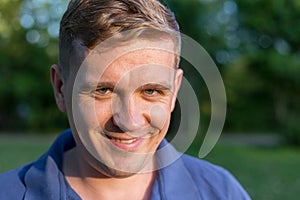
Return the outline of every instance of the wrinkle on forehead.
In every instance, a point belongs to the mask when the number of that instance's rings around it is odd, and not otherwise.
[[[117,90],[122,89],[123,91],[130,90],[134,91],[135,90],[143,86],[150,84],[154,84],[161,85],[171,90],[173,89],[173,85],[174,79],[175,69],[164,66],[158,65],[143,65],[126,72],[120,76],[116,77],[115,84],[115,89]],[[103,77],[101,77],[99,82],[103,81],[111,79],[110,78],[110,73],[105,73]]]
[[[99,52],[97,48],[89,52],[85,48],[81,48],[81,50],[88,54],[81,66],[80,74],[77,74],[82,82],[88,83],[96,86],[99,81],[108,82],[118,82],[122,79],[124,85],[138,85],[138,83],[145,83],[152,79],[158,81],[157,77],[157,75],[161,75],[167,82],[171,82],[173,80],[175,73],[171,72],[167,72],[164,68],[168,68],[175,72],[175,57],[173,49],[174,45],[171,40],[159,41],[153,41],[137,40],[125,46],[117,47],[105,52]],[[115,80],[111,78],[113,73]],[[163,82],[160,79],[159,82]]]

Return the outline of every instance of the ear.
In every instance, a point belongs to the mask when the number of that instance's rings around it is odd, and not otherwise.
[[[176,101],[178,92],[181,85],[182,77],[183,77],[183,73],[182,69],[178,69],[180,68],[176,69],[176,71],[174,83],[174,93],[172,98],[171,111],[173,111],[175,106]]]
[[[58,65],[52,65],[50,69],[50,74],[51,82],[53,89],[56,102],[56,103],[58,107],[61,112],[66,112],[65,101],[64,91],[63,90],[64,86],[64,82],[60,69]]]

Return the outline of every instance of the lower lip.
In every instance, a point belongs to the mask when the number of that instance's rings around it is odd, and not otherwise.
[[[133,151],[137,150],[137,149],[140,145],[143,140],[142,138],[139,138],[133,142],[128,144],[124,143],[121,143],[114,140],[113,139],[109,139],[110,142],[115,146],[123,150],[128,151]]]

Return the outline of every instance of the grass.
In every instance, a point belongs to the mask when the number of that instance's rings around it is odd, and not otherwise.
[[[291,200],[298,199],[300,184],[300,176],[298,170],[300,167],[300,149],[297,149],[289,147],[263,148],[255,147],[237,146],[219,144],[214,149],[205,159],[213,163],[220,165],[224,167],[234,174],[234,175],[248,192],[253,199],[268,200]]]
[[[205,159],[211,162],[222,166],[229,170],[240,182],[248,192],[253,199],[268,200],[277,200],[281,199],[288,200],[297,199],[299,194],[300,182],[300,176],[298,171],[300,168],[300,149],[288,147],[266,148],[262,148],[246,146],[236,146],[219,143]],[[54,139],[54,136],[16,136],[0,135],[0,172],[8,170],[29,162],[36,159],[47,149]],[[190,154],[197,155],[198,150],[196,147],[191,149]]]
[[[40,157],[42,153],[46,151],[54,139],[55,136],[48,136],[50,135],[45,136],[29,135],[31,136],[23,135],[0,135],[0,172],[6,171],[12,169],[30,162]]]

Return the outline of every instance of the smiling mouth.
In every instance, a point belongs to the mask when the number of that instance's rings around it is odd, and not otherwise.
[[[118,138],[113,137],[105,134],[105,135],[108,139],[118,143],[125,144],[131,144],[137,141],[139,138],[124,139]]]
[[[112,140],[119,143],[126,144],[130,144],[135,142],[136,140],[137,142],[137,138],[132,139],[128,139],[124,140],[124,139],[110,138]]]
[[[119,135],[119,137],[112,136],[110,135],[104,134],[104,135],[110,142],[113,146],[124,151],[131,152],[137,151],[140,147],[144,139],[140,137],[130,137],[123,135]]]

